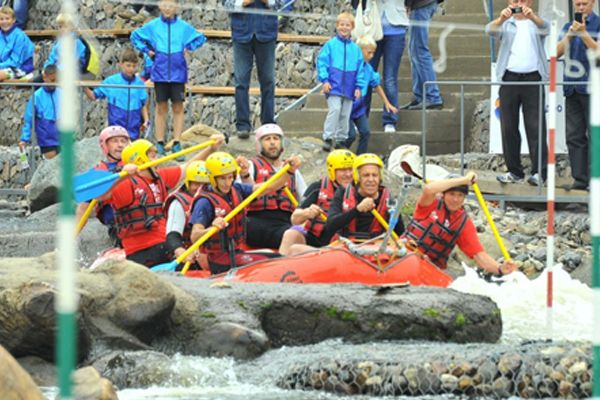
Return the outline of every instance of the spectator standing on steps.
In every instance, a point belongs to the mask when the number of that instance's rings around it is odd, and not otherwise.
[[[590,171],[589,154],[589,96],[586,85],[565,85],[563,89],[565,100],[566,138],[571,168],[571,172],[574,182],[562,187],[567,190],[577,189],[589,190]],[[590,67],[586,50],[598,48],[600,38],[600,17],[593,12],[595,0],[574,0],[576,20],[566,23],[561,32],[557,49],[557,58],[567,53],[570,59],[581,63],[584,69],[583,74],[579,77],[572,76],[576,71],[568,70],[569,64],[566,65],[564,73],[564,81],[579,82],[585,82],[589,80]]]
[[[375,71],[378,71],[380,61],[383,56],[382,86],[385,95],[394,108],[398,108],[398,74],[406,41],[406,37],[409,21],[406,9],[405,0],[352,0],[352,6],[356,9],[359,5],[363,6],[363,11],[367,11],[368,7],[375,1],[379,10],[384,37],[376,42],[376,50],[373,57],[369,63]],[[395,133],[399,115],[384,107],[382,121],[384,132],[389,133]],[[368,116],[371,104],[372,89],[370,87],[364,99]]]
[[[168,103],[171,99],[173,115],[173,142],[172,151],[177,152],[181,150],[180,138],[184,122],[184,111],[185,85],[188,79],[188,70],[186,58],[186,54],[202,46],[206,41],[206,37],[191,25],[179,18],[177,14],[178,9],[177,0],[161,0],[159,4],[160,16],[132,32],[131,40],[135,48],[149,56],[154,62],[152,67],[151,78],[155,85],[156,101],[155,129],[156,147],[159,155],[165,154],[165,134],[168,111]]]
[[[501,11],[499,16],[485,27],[487,33],[501,40],[496,71],[498,81],[507,82],[537,82],[547,80],[549,76],[543,40],[548,33],[549,22],[535,14],[532,8],[533,0],[508,0],[508,6]],[[522,106],[526,133],[531,160],[531,175],[526,181],[534,186],[545,183],[547,163],[546,124],[544,115],[539,114],[540,102],[544,102],[543,90],[537,85],[518,86],[514,85],[501,85],[499,91],[503,153],[508,172],[497,176],[497,180],[502,183],[510,183],[523,182],[525,175],[520,159],[521,139],[519,128],[519,111]],[[542,125],[541,130],[542,149],[540,154],[538,150],[539,146],[538,134],[540,120]],[[542,171],[538,171],[540,156]]]
[[[248,139],[253,128],[250,120],[249,89],[253,63],[256,63],[257,72],[261,94],[261,111],[260,120],[262,125],[275,122],[274,118],[275,76],[275,52],[278,29],[278,19],[276,15],[265,14],[266,11],[274,11],[284,4],[283,0],[225,0],[225,6],[235,11],[231,13],[231,25],[233,49],[235,89],[236,119],[236,126],[237,134],[240,139]],[[236,9],[243,12],[235,12]]]
[[[433,81],[437,80],[436,75],[433,69],[433,59],[429,47],[429,23],[437,11],[438,5],[444,0],[405,0],[406,6],[410,21],[409,36],[409,50],[411,65],[413,99],[411,102],[402,107],[402,109],[415,110],[422,110],[422,102],[425,102],[426,109],[441,109],[443,106],[443,101],[437,84],[431,84],[426,87],[426,93],[423,93],[423,84],[428,81]]]

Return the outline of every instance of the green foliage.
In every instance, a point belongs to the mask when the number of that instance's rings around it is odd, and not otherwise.
[[[429,307],[424,310],[423,313],[424,316],[432,318],[436,318],[440,316],[441,314],[441,312],[435,308]]]
[[[272,308],[273,304],[270,302],[268,303],[264,303],[260,305],[260,307],[262,310],[266,311]]]
[[[348,310],[338,310],[336,307],[332,306],[324,310],[325,315],[331,318],[335,318],[344,321],[349,321],[353,322],[358,320],[358,316],[357,316],[356,312]]]
[[[216,318],[216,314],[212,312],[205,312],[201,314],[201,317],[204,318]]]
[[[358,318],[356,313],[352,311],[344,310],[341,312],[340,319],[343,321],[357,321]]]
[[[326,309],[325,310],[325,314],[330,317],[333,318],[337,318],[338,312],[337,308],[333,306]]]
[[[458,313],[455,318],[455,326],[459,328],[461,328],[465,326],[467,322],[467,319],[463,313]]]
[[[248,308],[244,300],[240,300],[238,303],[239,306],[245,310],[248,310]]]

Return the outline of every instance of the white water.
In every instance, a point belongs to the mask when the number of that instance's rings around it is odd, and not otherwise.
[[[518,342],[522,340],[541,339],[568,340],[572,341],[583,340],[591,341],[593,320],[592,291],[590,287],[573,278],[558,265],[554,270],[553,286],[552,333],[548,330],[547,319],[546,297],[547,275],[545,271],[536,279],[530,281],[522,272],[516,272],[502,278],[503,284],[491,283],[479,278],[476,272],[463,264],[466,274],[453,282],[450,287],[461,292],[485,295],[493,299],[501,310],[503,325],[502,342]]]
[[[465,269],[465,276],[456,279],[450,287],[461,292],[485,295],[493,299],[501,309],[503,324],[503,335],[501,341],[507,343],[518,343],[524,340],[547,339],[576,341],[581,340],[591,340],[592,330],[592,291],[588,286],[574,279],[559,267],[555,268],[554,281],[553,333],[548,333],[546,317],[546,272],[534,280],[530,280],[523,274],[518,272],[502,278],[502,284],[486,281],[480,278],[474,270],[464,265]],[[127,389],[118,392],[119,399],[124,400],[240,400],[249,398],[263,400],[287,399],[296,400],[331,400],[350,399],[354,400],[371,398],[367,396],[340,396],[319,392],[288,391],[277,388],[274,381],[284,366],[276,363],[269,363],[249,382],[243,368],[231,358],[209,358],[177,355],[172,357],[170,368],[172,372],[168,383],[160,387],[141,389]],[[54,399],[57,393],[55,388],[47,388],[44,392],[48,399]],[[286,352],[286,348],[280,348],[276,352]]]

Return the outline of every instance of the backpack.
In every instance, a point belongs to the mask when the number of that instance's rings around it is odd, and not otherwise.
[[[87,72],[92,73],[94,76],[99,77],[101,68],[100,65],[100,59],[98,53],[94,47],[84,38],[80,37],[81,40],[85,47],[85,69],[83,73]]]

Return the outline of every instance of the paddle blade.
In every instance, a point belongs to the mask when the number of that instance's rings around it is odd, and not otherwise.
[[[75,196],[76,202],[82,202],[89,201],[106,193],[117,179],[119,179],[119,174],[118,174],[103,170],[92,169],[84,173],[78,175],[74,177]]]
[[[159,264],[152,267],[151,266],[151,271],[155,272],[164,271],[168,271],[173,272],[175,271],[178,264],[176,260],[173,261],[168,263]]]

